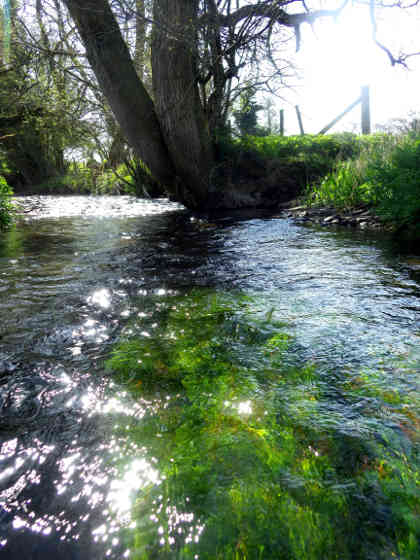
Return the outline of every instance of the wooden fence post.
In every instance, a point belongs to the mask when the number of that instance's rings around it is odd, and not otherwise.
[[[371,133],[370,110],[370,103],[369,86],[362,86],[361,91],[361,126],[363,135]]]
[[[304,135],[304,131],[303,126],[302,119],[299,107],[297,104],[295,107],[298,120],[300,132],[301,135]]]

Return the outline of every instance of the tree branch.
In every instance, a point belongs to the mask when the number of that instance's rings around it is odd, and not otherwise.
[[[347,4],[349,0],[344,0],[340,7],[335,10],[318,10],[311,12],[307,12],[292,14],[287,13],[283,8],[272,2],[264,2],[256,4],[243,6],[234,12],[227,15],[219,14],[218,24],[225,27],[234,26],[244,19],[252,17],[262,17],[269,18],[275,22],[285,26],[294,27],[303,23],[312,23],[317,19],[324,17],[337,17]]]
[[[392,66],[401,65],[407,68],[406,60],[411,57],[416,56],[420,54],[419,52],[408,54],[401,54],[396,58],[392,53],[389,48],[379,41],[377,37],[377,25],[375,9],[376,5],[374,0],[369,0],[369,7],[370,17],[372,32],[372,36],[373,40],[378,47],[385,52],[389,59]]]
[[[292,14],[285,11],[283,7],[285,3],[282,3],[282,7],[272,1],[268,2],[261,2],[256,4],[243,6],[231,13],[225,15],[218,13],[218,24],[222,27],[233,27],[245,19],[250,19],[256,17],[269,19],[274,23],[288,27],[294,28],[296,39],[296,51],[299,51],[301,39],[300,34],[300,25],[304,23],[312,24],[318,19],[325,17],[337,17],[349,2],[349,0],[344,0],[340,6],[334,10],[318,10],[311,12],[307,12]]]

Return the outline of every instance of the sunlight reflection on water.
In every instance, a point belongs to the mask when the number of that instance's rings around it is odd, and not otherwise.
[[[130,518],[130,514],[134,499],[138,493],[143,488],[149,484],[159,485],[162,482],[158,471],[151,466],[149,462],[144,459],[136,459],[126,466],[123,476],[119,479],[115,479],[111,482],[109,495],[107,499],[122,522],[126,522]]]
[[[162,199],[158,202],[129,196],[96,196],[92,195],[88,196],[49,196],[45,195],[41,196],[16,197],[17,202],[25,205],[26,208],[32,208],[31,212],[24,217],[28,220],[35,218],[59,218],[75,216],[80,216],[101,218],[125,215],[129,217],[141,216],[145,216],[162,213],[162,211],[171,211],[182,208],[181,205],[170,202],[166,199]],[[128,238],[129,234],[124,232],[124,238]]]
[[[111,304],[111,294],[109,290],[105,288],[97,290],[87,299],[88,303],[96,305],[104,309],[110,308]]]
[[[51,200],[37,216],[40,220],[19,248],[19,259],[5,260],[0,280],[2,312],[9,322],[0,326],[6,339],[22,341],[22,358],[16,349],[12,410],[30,416],[41,404],[44,415],[39,429],[34,421],[25,434],[18,426],[8,434],[0,453],[3,468],[0,480],[8,489],[1,494],[0,514],[11,521],[18,541],[25,531],[73,543],[85,539],[77,558],[129,557],[121,532],[139,529],[130,512],[154,485],[162,495],[147,513],[160,546],[198,542],[207,519],[195,518],[189,503],[177,509],[163,493],[164,474],[138,441],[131,442],[128,433],[146,416],[186,407],[179,394],[166,402],[131,398],[129,383],[110,383],[102,363],[115,340],[114,326],[122,336],[138,335],[148,343],[157,340],[166,303],[193,285],[210,285],[232,293],[236,287],[260,297],[261,307],[254,314],[286,321],[297,338],[300,355],[315,362],[326,375],[319,382],[319,396],[311,380],[285,383],[280,392],[286,415],[323,433],[333,428],[337,434],[361,439],[384,433],[386,422],[402,419],[393,426],[415,441],[417,425],[416,408],[408,401],[410,416],[404,417],[391,398],[414,396],[418,387],[417,352],[413,352],[413,365],[399,371],[394,357],[418,343],[418,286],[383,258],[375,244],[364,246],[358,241],[341,243],[328,233],[309,233],[284,220],[257,220],[219,227],[209,239],[201,230],[185,230],[175,220],[137,221],[127,224],[95,222],[94,216],[141,216],[175,210],[175,205],[122,199],[102,200],[93,197],[77,201],[64,197],[63,202]],[[262,434],[246,430],[266,415],[264,396],[246,392],[236,396],[226,395],[226,425],[254,435],[256,443]],[[327,443],[321,439],[302,447],[304,457],[328,457]],[[346,404],[345,383],[372,391]],[[90,535],[106,552],[88,551]],[[168,329],[167,339],[176,343],[182,332]],[[385,365],[376,378],[371,370],[380,360]],[[386,388],[390,406],[374,391]],[[87,217],[75,222],[66,218],[52,225],[59,216]],[[335,378],[336,371],[349,372],[338,384]],[[165,432],[157,430],[156,437],[163,441]],[[122,248],[120,240],[136,242]],[[158,373],[168,373],[163,364]],[[169,519],[168,529],[160,520]],[[211,389],[202,397],[213,397]]]

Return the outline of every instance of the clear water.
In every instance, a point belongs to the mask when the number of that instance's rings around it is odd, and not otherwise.
[[[123,197],[42,197],[24,200],[27,207],[36,206],[12,231],[0,235],[0,557],[21,559],[58,558],[420,558],[419,398],[420,358],[420,278],[406,266],[407,258],[388,240],[370,234],[305,228],[279,216],[237,214],[198,217],[167,201],[141,201]]]

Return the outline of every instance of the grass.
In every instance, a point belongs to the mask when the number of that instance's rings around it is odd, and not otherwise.
[[[419,137],[384,135],[367,136],[362,142],[360,154],[345,161],[338,161],[331,172],[327,173],[321,182],[308,187],[306,193],[306,203],[311,204],[332,206],[340,210],[363,206],[369,206],[387,224],[393,226],[396,231],[404,231],[412,238],[420,237],[420,141]]]
[[[331,164],[338,158],[348,158],[360,152],[360,140],[356,135],[349,133],[340,133],[342,134],[291,136],[288,137],[275,135],[263,137],[255,137],[247,136],[237,141],[237,144],[243,148],[256,150],[259,154],[265,158],[287,161],[293,159],[305,160],[309,163],[315,161],[319,158],[324,161]]]
[[[328,173],[332,170],[338,161],[358,156],[362,148],[362,140],[353,134],[347,133],[320,136],[316,135],[292,136],[288,137],[276,136],[258,137],[246,136],[236,140],[223,139],[219,145],[219,159],[229,163],[235,171],[243,176],[247,175],[251,178],[268,177],[272,176],[272,184],[287,185],[293,197],[302,193],[308,184],[318,182]]]

